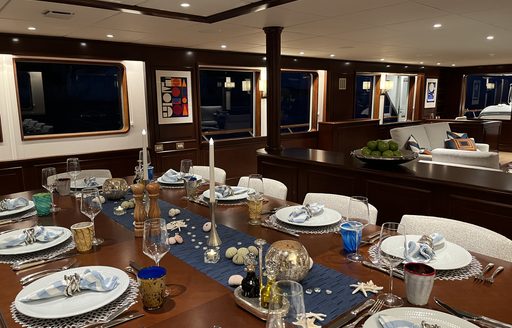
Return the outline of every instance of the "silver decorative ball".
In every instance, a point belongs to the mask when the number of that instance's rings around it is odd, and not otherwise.
[[[119,178],[112,178],[106,180],[103,185],[102,190],[103,194],[107,199],[114,200],[118,200],[124,197],[128,191],[129,187],[125,179]]]
[[[277,280],[293,280],[298,282],[304,279],[309,272],[310,258],[306,249],[300,242],[292,240],[281,240],[273,243],[270,247],[265,257],[266,266],[271,261],[275,262],[277,266]]]

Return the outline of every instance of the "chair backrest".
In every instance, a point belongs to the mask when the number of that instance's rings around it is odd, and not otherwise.
[[[420,235],[429,234],[436,232],[443,234],[446,240],[454,243],[470,251],[473,251],[481,254],[498,258],[512,262],[512,241],[504,236],[485,228],[465,222],[456,220],[431,216],[413,215],[403,215],[401,221],[405,226],[407,234],[416,234]]]
[[[321,193],[309,193],[305,196],[303,204],[317,203],[321,203],[326,207],[338,211],[342,216],[347,217],[350,197],[342,195],[335,194]],[[369,224],[376,224],[377,220],[378,211],[373,205],[369,204]]]
[[[193,165],[194,174],[202,175],[203,179],[208,179],[209,181],[209,166],[199,166]],[[221,184],[225,184],[226,178],[226,173],[223,169],[215,167],[214,170],[215,178],[215,182]]]
[[[284,200],[286,200],[287,194],[287,189],[286,185],[281,182],[280,181],[268,178],[263,178],[263,182],[264,194],[273,197]],[[248,187],[248,176],[244,176],[239,179],[238,186]]]
[[[92,169],[90,170],[81,170],[79,175],[77,176],[77,180],[82,179],[86,177],[107,178],[108,179],[112,178],[112,175],[109,169]],[[60,173],[56,175],[48,177],[48,182],[52,184],[54,180],[60,178],[70,178],[70,175],[66,172],[62,173]]]

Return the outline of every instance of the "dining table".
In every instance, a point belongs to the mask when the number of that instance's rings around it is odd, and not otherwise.
[[[170,252],[161,259],[160,265],[167,269],[166,283],[170,294],[161,308],[157,310],[145,310],[140,300],[131,308],[145,314],[140,318],[124,323],[119,327],[224,327],[265,327],[265,322],[238,306],[235,301],[234,288],[225,286],[192,266],[185,261],[173,255],[179,245],[170,245]],[[372,281],[388,291],[389,275],[346,259],[339,231],[320,234],[301,234],[297,237],[261,226],[249,225],[247,204],[236,204],[229,206],[217,206],[215,213],[217,223],[271,243],[284,239],[300,241],[315,263],[362,282]],[[504,271],[497,276],[493,284],[479,283],[472,278],[457,280],[436,280],[428,304],[422,308],[444,311],[433,301],[435,297],[456,308],[512,324],[512,263],[489,256],[472,253],[483,266],[490,262],[504,267]],[[95,218],[96,235],[104,238],[105,242],[88,253],[78,253],[75,257],[79,266],[107,266],[124,269],[133,261],[143,266],[154,265],[152,260],[142,253],[142,238],[133,236],[135,232],[112,219],[111,213],[106,213],[105,209]],[[15,228],[23,228],[35,225],[69,227],[75,223],[90,220],[80,212],[80,199],[72,196],[60,196],[56,194],[54,199],[61,211],[42,217],[35,216],[12,224],[0,225],[0,232]],[[35,268],[14,272],[8,264],[0,264],[0,312],[7,327],[20,327],[12,318],[10,306],[22,287],[19,280],[22,276],[39,270],[62,266],[68,259],[63,259]],[[201,216],[207,223],[211,214],[209,208],[203,204],[190,201],[185,198],[185,188],[161,188],[159,200]],[[293,203],[267,196],[263,208],[263,213]],[[405,300],[405,306],[412,306],[405,299],[405,286],[402,280],[394,278],[394,292]],[[22,197],[29,199],[40,190],[35,190],[0,196],[0,199]],[[363,237],[380,230],[378,226],[368,225],[363,232]],[[361,253],[368,257],[369,244],[360,247]],[[338,327],[336,318],[324,327]],[[341,282],[334,280],[326,283],[334,287]],[[162,211],[161,216],[168,218],[168,214]],[[240,271],[243,276],[242,265]]]

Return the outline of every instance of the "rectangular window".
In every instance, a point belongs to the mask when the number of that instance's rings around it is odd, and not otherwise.
[[[308,131],[310,126],[311,114],[313,110],[313,85],[314,79],[317,79],[317,74],[310,72],[283,71],[281,74],[281,132],[299,132]]]
[[[463,115],[469,118],[494,119],[503,119],[507,120],[511,119],[512,85],[512,74],[489,74],[487,75],[469,75],[465,77],[465,81],[464,110]]]
[[[373,101],[374,83],[375,77],[371,75],[359,75],[359,73],[356,77],[355,98],[356,96],[354,118],[368,119],[372,117],[373,109]]]
[[[128,117],[128,108],[124,65],[117,63],[46,61],[23,59],[15,59],[16,75],[19,109],[24,139],[36,139],[83,135],[93,135],[115,133],[123,133],[129,130]]]

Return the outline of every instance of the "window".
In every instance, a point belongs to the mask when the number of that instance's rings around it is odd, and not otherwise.
[[[300,132],[309,130],[312,108],[313,82],[317,75],[316,73],[306,72],[285,71],[281,73],[281,132]]]
[[[255,73],[251,71],[200,69],[200,95],[201,129],[204,136],[213,137],[214,139],[251,137],[253,133],[254,109],[254,87]]]
[[[99,63],[42,61],[22,59],[16,59],[15,64],[19,107],[24,139],[36,139],[52,137],[74,136],[88,134],[122,133],[128,131],[128,113],[124,66],[117,63]]]
[[[512,85],[512,74],[495,74],[493,75],[469,75],[465,77],[464,111],[463,115],[469,118],[502,119],[511,119]]]
[[[374,83],[375,77],[370,75],[356,75],[356,89],[355,109],[354,118],[372,118],[373,98]]]
[[[383,89],[384,98],[383,119],[383,123],[390,123],[407,121],[407,114],[409,106],[409,98],[410,80],[415,78],[405,75],[391,75],[387,74]]]

